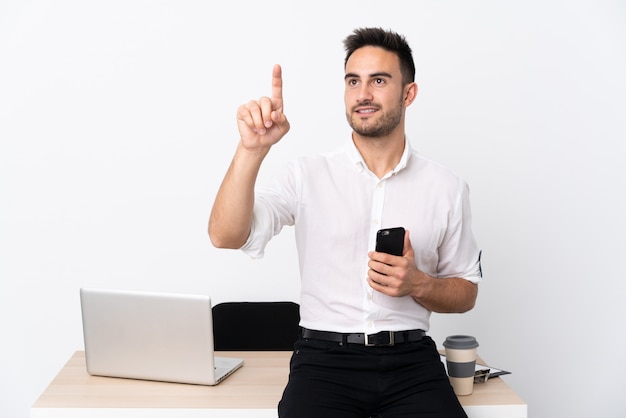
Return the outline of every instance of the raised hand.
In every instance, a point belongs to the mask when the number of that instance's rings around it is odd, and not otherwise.
[[[282,92],[282,68],[277,64],[273,67],[271,97],[264,96],[257,100],[253,100],[239,107],[237,111],[237,122],[239,131],[241,138],[241,145],[248,150],[252,150],[268,148],[275,144],[289,131],[290,125],[284,113],[283,97]]]

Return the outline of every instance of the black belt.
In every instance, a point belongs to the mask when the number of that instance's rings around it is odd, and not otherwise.
[[[334,342],[339,343],[348,343],[359,344],[367,346],[393,346],[394,344],[419,341],[427,334],[421,329],[416,330],[400,331],[382,331],[375,334],[353,333],[343,333],[311,330],[306,328],[302,328],[302,338],[309,339],[314,339]]]

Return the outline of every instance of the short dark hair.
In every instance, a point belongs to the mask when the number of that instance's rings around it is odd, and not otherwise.
[[[359,28],[354,30],[352,34],[345,38],[344,43],[346,54],[344,64],[344,68],[353,52],[362,47],[371,46],[380,47],[397,55],[400,63],[400,68],[403,78],[403,83],[406,84],[413,82],[415,78],[415,66],[411,49],[405,37],[395,32],[379,28],[372,27],[368,28]]]

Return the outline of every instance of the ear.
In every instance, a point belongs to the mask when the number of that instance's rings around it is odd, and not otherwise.
[[[417,95],[418,92],[418,88],[417,83],[413,82],[408,84],[404,87],[404,98],[403,103],[405,108],[411,105],[415,99]]]

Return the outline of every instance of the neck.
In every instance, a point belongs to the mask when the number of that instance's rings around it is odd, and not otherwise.
[[[405,135],[392,135],[384,137],[362,137],[353,131],[352,139],[369,170],[379,178],[382,178],[396,167],[400,160],[404,151],[405,143]]]

